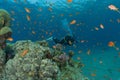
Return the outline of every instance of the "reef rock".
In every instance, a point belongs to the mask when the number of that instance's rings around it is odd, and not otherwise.
[[[19,41],[14,44],[13,48],[15,56],[14,58],[9,60],[6,64],[2,80],[25,80],[23,79],[30,80],[47,80],[45,79],[50,78],[52,79],[55,74],[59,71],[59,69],[56,64],[57,63],[53,62],[50,60],[49,59],[47,60],[42,59],[44,56],[44,52],[47,48],[46,49],[38,44],[36,44],[32,42],[29,40],[25,41]]]
[[[3,69],[5,62],[5,53],[0,47],[0,79],[3,71]]]
[[[14,44],[11,47],[11,48],[13,51],[14,57],[12,59],[8,59],[8,60],[4,66],[6,66],[3,69],[2,78],[0,80],[89,80],[89,79],[83,76],[80,71],[81,71],[79,67],[77,65],[77,67],[69,65],[68,57],[68,59],[65,59],[65,63],[66,62],[64,66],[60,65],[61,61],[55,61],[53,58],[57,55],[57,56],[61,55],[65,52],[59,51],[63,53],[56,55],[56,48],[55,50],[46,46],[40,44],[35,42],[33,42],[29,40],[24,40],[22,41],[18,41]],[[4,54],[4,52],[1,52],[1,54]],[[68,56],[66,55],[63,56],[64,59],[64,56]],[[1,57],[1,61],[3,61],[2,59]],[[3,58],[4,60],[4,55]],[[2,58],[2,55],[1,56]],[[73,64],[74,66],[74,63]]]

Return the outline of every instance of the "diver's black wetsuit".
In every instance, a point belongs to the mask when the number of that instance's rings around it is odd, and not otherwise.
[[[68,35],[66,36],[62,39],[60,40],[56,38],[53,38],[53,41],[57,44],[58,43],[63,45],[67,45],[72,46],[75,41],[75,38],[74,40],[73,36]]]

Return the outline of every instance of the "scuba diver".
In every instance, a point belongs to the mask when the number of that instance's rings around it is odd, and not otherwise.
[[[60,40],[55,37],[51,37],[46,40],[53,40],[57,45],[57,43],[62,45],[66,45],[64,46],[68,45],[71,46],[75,43],[79,41],[76,41],[74,36],[73,35],[72,31],[69,26],[69,24],[66,18],[61,21],[62,23],[62,28],[69,33],[63,38],[61,39]]]
[[[77,42],[74,37],[70,35],[66,35],[65,37],[59,40],[59,39],[55,37],[51,37],[46,40],[53,40],[56,44],[60,44],[65,46],[69,45],[67,46],[72,46],[73,44]]]

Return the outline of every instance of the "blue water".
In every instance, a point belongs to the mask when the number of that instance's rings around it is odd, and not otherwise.
[[[111,41],[116,42],[115,44],[119,49],[120,45],[120,23],[117,22],[117,19],[120,19],[120,14],[117,12],[109,9],[108,6],[111,4],[115,5],[118,8],[120,8],[120,0],[74,0],[70,3],[67,2],[67,0],[16,0],[0,0],[0,8],[6,9],[10,14],[13,19],[11,23],[11,27],[13,31],[13,32],[12,36],[14,40],[13,42],[15,42],[18,40],[29,40],[27,39],[34,41],[46,39],[54,35],[60,38],[64,37],[67,33],[66,29],[61,28],[63,27],[61,21],[66,18],[69,23],[73,20],[76,20],[76,23],[72,25],[68,25],[72,31],[74,35],[75,33],[76,39],[80,42],[75,46],[71,47],[67,47],[66,50],[73,50],[75,53],[74,59],[77,60],[77,57],[80,57],[82,61],[85,65],[82,70],[83,70],[83,74],[87,76],[92,80],[120,80],[120,57],[118,54],[120,51],[113,48],[108,47],[108,42]],[[104,30],[99,27],[100,23],[104,25]],[[26,18],[26,14],[30,16],[30,20],[29,22]],[[30,13],[27,13],[24,8],[26,8],[30,9]],[[87,52],[90,48],[91,52],[88,56]],[[84,43],[80,43],[81,39],[82,40],[86,41]],[[99,28],[99,30],[95,30],[95,26]],[[92,73],[96,74],[96,76],[91,76]],[[78,52],[79,50],[83,51],[79,54]],[[102,64],[98,62],[102,60]],[[34,32],[36,33],[32,33],[32,31]]]

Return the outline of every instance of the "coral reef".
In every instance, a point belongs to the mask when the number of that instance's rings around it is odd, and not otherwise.
[[[52,80],[53,77],[55,77],[55,73],[56,75],[59,69],[55,62],[50,61],[52,60],[46,59],[41,59],[45,56],[44,53],[45,51],[49,49],[44,47],[43,47],[38,44],[34,43],[29,40],[25,41],[19,41],[15,43],[12,49],[14,50],[15,57],[14,58],[7,61],[3,75],[7,75],[3,77],[3,80],[17,80],[15,79],[20,80],[25,80],[23,79],[32,80],[39,80],[40,77],[41,80],[45,80],[50,79]]]
[[[50,80],[57,79],[58,75],[57,75],[59,72],[59,68],[56,63],[49,59],[43,59],[41,62],[39,73],[40,79],[46,80]]]
[[[6,41],[10,36],[11,38],[12,32],[12,31],[10,27],[10,19],[11,19],[9,14],[6,10],[2,9],[0,9],[0,48],[4,49],[6,46]]]
[[[3,27],[2,29],[1,27],[0,34],[0,35],[4,35],[10,32],[12,33],[12,32],[11,28],[7,27]]]
[[[21,41],[18,41],[15,43],[11,45],[9,43],[7,50],[6,48],[6,53],[1,49],[0,51],[1,57],[1,62],[4,62],[5,56],[1,54],[5,54],[12,52],[11,54],[15,56],[12,58],[7,58],[7,60],[5,64],[2,64],[2,70],[0,80],[34,80],[89,80],[88,78],[83,76],[81,73],[80,66],[79,68],[80,63],[77,63],[73,61],[71,56],[74,54],[71,51],[70,54],[71,54],[70,56],[66,53],[62,51],[51,48],[46,45],[48,43],[44,41],[42,42],[44,43],[40,42],[33,42],[29,40],[25,40]],[[73,66],[69,65],[71,64],[75,66]]]
[[[62,70],[57,80],[89,80],[89,79],[81,74],[81,72],[80,68],[75,67],[77,68],[73,67],[72,67],[68,65],[63,69]]]
[[[1,48],[0,50],[0,79],[1,77],[1,76],[3,69],[5,61],[5,53]]]
[[[10,19],[11,21],[10,15],[6,10],[2,9],[0,9],[0,29],[6,26],[9,27],[10,27]]]

